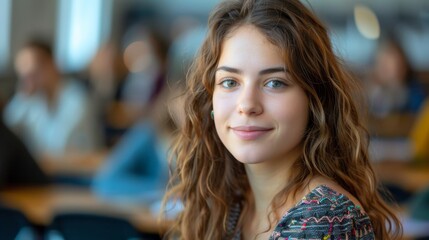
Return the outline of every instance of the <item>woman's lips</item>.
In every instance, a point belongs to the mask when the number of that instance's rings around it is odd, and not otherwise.
[[[257,126],[238,126],[236,127],[231,127],[231,129],[240,139],[245,140],[254,140],[262,136],[272,130],[272,128],[261,127]]]

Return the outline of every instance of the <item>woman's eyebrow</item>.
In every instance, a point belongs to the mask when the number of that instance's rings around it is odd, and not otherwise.
[[[241,74],[242,72],[242,71],[236,68],[229,67],[225,66],[221,66],[217,68],[216,71],[216,72],[221,70],[224,71],[234,73]]]
[[[262,70],[259,73],[259,75],[263,75],[268,74],[280,72],[287,72],[286,68],[284,67],[273,67],[275,68],[270,68]]]
[[[259,75],[263,75],[275,73],[280,72],[287,72],[287,69],[284,67],[272,67],[274,68],[269,68],[259,71]],[[224,71],[232,73],[241,74],[242,72],[242,70],[236,68],[225,66],[221,66],[216,69],[216,73],[218,71]]]

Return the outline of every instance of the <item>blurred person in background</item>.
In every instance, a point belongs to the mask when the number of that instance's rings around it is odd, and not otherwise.
[[[167,154],[171,140],[171,136],[177,128],[175,123],[169,115],[167,105],[181,88],[175,85],[175,87],[164,91],[153,104],[149,115],[141,119],[131,127],[111,151],[104,164],[99,170],[94,178],[92,186],[95,193],[102,198],[115,201],[131,201],[146,204],[150,204],[162,199],[168,180],[168,173]],[[173,111],[175,112],[184,107],[179,104],[180,100],[175,99]]]
[[[101,125],[103,135],[104,145],[109,148],[113,146],[126,130],[126,128],[120,119],[124,115],[118,110],[119,106],[123,99],[122,94],[126,77],[129,73],[124,64],[122,52],[114,41],[109,41],[101,46],[90,63],[87,70],[87,78],[91,95],[94,102],[94,107],[96,111],[98,121]]]
[[[134,201],[142,203],[151,203],[162,198],[168,180],[167,157],[167,151],[169,143],[169,136],[173,130],[169,121],[162,112],[167,112],[165,104],[167,100],[165,90],[164,55],[160,49],[161,45],[151,31],[139,23],[130,29],[124,38],[124,61],[129,73],[125,80],[122,92],[122,96],[118,101],[118,107],[114,115],[121,119],[111,122],[118,127],[122,127],[127,129],[125,133],[113,147],[104,164],[99,170],[94,179],[92,186],[95,193],[102,198],[111,200]]]
[[[163,88],[165,83],[165,64],[166,46],[161,37],[156,34],[154,30],[150,28],[144,22],[135,24],[127,30],[123,39],[123,60],[128,72],[122,89],[119,106],[123,108],[119,111],[122,115],[120,121],[125,127],[133,125],[134,123],[150,113],[153,105]]]
[[[368,78],[367,84],[371,122],[370,129],[371,133],[376,135],[399,136],[407,136],[412,126],[415,115],[418,113],[426,96],[426,93],[421,83],[417,78],[403,48],[398,40],[392,36],[387,36],[380,41],[375,58],[374,67]]]
[[[427,154],[427,124],[421,121],[427,117],[418,115],[422,110],[427,93],[422,82],[417,76],[400,41],[392,32],[380,39],[377,51],[375,55],[373,68],[366,80],[369,108],[369,115],[370,151],[371,160],[381,167],[377,170],[377,174],[391,194],[385,195],[386,200],[406,205],[415,193],[413,189],[406,185],[402,184],[401,174],[395,171],[383,170],[383,166],[401,166],[405,169],[411,164],[421,161]]]
[[[99,133],[95,122],[94,113],[87,95],[83,87],[78,84],[75,79],[64,79],[54,61],[50,45],[42,41],[36,40],[31,40],[18,51],[15,60],[15,69],[19,78],[15,94],[6,106],[4,113],[5,122],[24,139],[28,147],[39,159],[57,159],[69,154],[90,152],[98,149],[99,139]]]
[[[104,131],[105,142],[109,148],[114,146],[127,131],[135,124],[145,118],[151,111],[152,106],[163,87],[165,79],[165,45],[163,40],[144,22],[137,22],[130,27],[125,33],[120,48],[112,43],[108,43],[100,49],[89,66],[89,80],[94,97],[100,119],[103,125]]]
[[[34,185],[44,185],[49,183],[49,179],[39,166],[24,144],[4,123],[3,119],[0,117],[0,189],[13,186]],[[0,99],[0,115],[3,109],[2,99]]]
[[[157,85],[151,84],[151,91],[147,91],[153,100],[150,106],[135,125],[130,129],[113,149],[102,167],[94,179],[92,187],[96,194],[103,198],[112,200],[135,201],[148,204],[153,204],[153,212],[158,212],[161,205],[160,201],[163,197],[168,179],[168,151],[173,133],[180,128],[184,121],[183,104],[182,94],[184,90],[184,84],[186,72],[205,36],[205,32],[198,26],[178,34],[169,48],[167,57],[168,69],[167,75],[169,84],[164,84],[162,92]],[[154,82],[158,81],[154,74]]]

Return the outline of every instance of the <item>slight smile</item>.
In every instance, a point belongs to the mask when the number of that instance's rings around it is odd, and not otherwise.
[[[230,127],[231,129],[240,139],[245,140],[254,140],[258,138],[272,130],[274,128],[270,128],[255,126],[237,126],[235,127]]]

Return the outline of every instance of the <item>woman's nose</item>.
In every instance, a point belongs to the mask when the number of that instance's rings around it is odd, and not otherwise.
[[[262,113],[263,111],[263,107],[261,103],[260,94],[257,88],[253,86],[249,86],[243,88],[239,98],[238,105],[238,111],[240,114],[249,115],[258,115]]]

